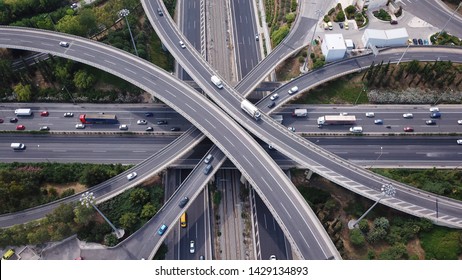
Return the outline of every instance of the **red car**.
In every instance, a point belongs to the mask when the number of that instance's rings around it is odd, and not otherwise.
[[[47,111],[42,111],[40,114],[40,116],[45,117],[49,116],[49,112]]]
[[[23,125],[17,125],[16,130],[25,130],[25,126]]]
[[[407,132],[412,132],[415,130],[411,127],[404,127],[404,131]]]

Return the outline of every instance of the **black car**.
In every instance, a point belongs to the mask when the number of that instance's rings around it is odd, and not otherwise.
[[[417,39],[415,38],[413,39],[412,40],[414,45],[417,45],[418,43]]]
[[[267,106],[269,108],[273,108],[275,106],[275,102],[274,101],[270,102]]]
[[[147,117],[153,117],[153,113],[149,112],[148,112],[144,114],[146,118]]]
[[[18,122],[18,118],[14,117],[15,118],[10,118],[9,122],[10,120],[10,123],[17,123]]]
[[[441,117],[441,113],[439,112],[432,112],[430,115],[431,118],[440,118]]]
[[[164,125],[168,123],[167,121],[163,120],[159,120],[158,122],[157,120],[157,125]]]
[[[342,30],[344,26],[342,22],[340,22],[339,25],[339,26]]]
[[[189,199],[186,195],[185,197],[183,197],[179,203],[179,207],[182,208],[188,203]]]
[[[423,40],[419,38],[418,40],[418,44],[421,45],[423,45]]]
[[[428,120],[424,123],[426,123],[426,125],[436,125],[436,121],[432,120]]]
[[[178,127],[173,127],[169,130],[174,131],[180,131],[180,128]]]

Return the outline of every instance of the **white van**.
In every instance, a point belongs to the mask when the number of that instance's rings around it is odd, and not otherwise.
[[[356,127],[352,127],[348,130],[350,130],[350,132],[355,133],[361,133],[363,132],[363,128],[360,126],[354,126]]]
[[[24,150],[26,146],[24,145],[26,144],[20,143],[11,143],[11,148],[14,150]]]

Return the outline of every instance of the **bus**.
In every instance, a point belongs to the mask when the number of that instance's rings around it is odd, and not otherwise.
[[[187,226],[187,215],[185,211],[181,216],[180,219],[180,225],[182,228],[186,228]]]
[[[100,113],[98,114],[86,114],[80,115],[80,117],[79,118],[82,124],[114,124],[118,123],[117,117],[113,114],[108,114]]]

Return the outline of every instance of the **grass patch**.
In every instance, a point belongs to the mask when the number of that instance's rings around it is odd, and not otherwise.
[[[425,259],[451,260],[457,260],[462,251],[461,241],[462,239],[461,232],[457,230],[439,227],[429,232],[425,232],[421,233],[421,245],[425,251]]]

